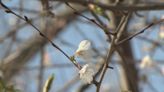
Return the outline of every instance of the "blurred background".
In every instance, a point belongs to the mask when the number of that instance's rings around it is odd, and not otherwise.
[[[114,7],[125,6],[130,7],[124,10],[114,9],[106,9],[96,6],[93,4],[87,5],[88,0],[17,0],[2,0],[5,5],[20,16],[27,16],[31,23],[33,24],[49,38],[66,53],[70,56],[73,56],[79,44],[82,40],[88,40],[92,43],[92,47],[94,54],[92,61],[95,65],[96,68],[101,66],[105,59],[107,52],[110,47],[110,40],[101,28],[91,21],[86,18],[93,19],[99,24],[105,25],[112,33],[118,26],[124,13],[133,8],[133,6],[149,7],[154,5],[156,7],[148,9],[136,8],[128,19],[124,29],[124,34],[121,39],[128,37],[132,34],[141,30],[151,23],[164,19],[164,0],[92,0],[95,2]],[[0,92],[14,92],[18,91],[23,92],[42,92],[43,86],[48,77],[53,74],[55,78],[52,85],[50,92],[95,92],[96,88],[94,84],[88,85],[80,80],[78,73],[79,70],[58,50],[51,45],[45,38],[41,37],[37,31],[30,25],[13,14],[6,14],[4,7],[0,6],[0,80]],[[160,23],[149,28],[143,33],[138,35],[131,40],[127,41],[119,46],[125,59],[126,65],[117,52],[113,52],[110,65],[115,69],[108,69],[107,73],[104,78],[99,92],[164,92],[164,23]],[[77,58],[76,59],[81,66],[87,63],[83,59]],[[142,65],[146,57],[149,63],[145,65]],[[6,88],[13,89],[12,91],[1,91]],[[74,9],[66,5],[64,1],[68,2]],[[129,89],[132,91],[125,91]],[[98,73],[97,80],[99,77]]]

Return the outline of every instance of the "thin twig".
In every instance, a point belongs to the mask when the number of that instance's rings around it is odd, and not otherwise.
[[[164,22],[164,19],[162,19],[156,22],[154,22],[148,25],[143,29],[142,30],[137,32],[130,36],[122,40],[115,44],[118,45],[119,45],[125,42],[130,40],[140,34],[144,32],[149,28],[153,26],[162,22]]]
[[[23,20],[33,27],[35,30],[39,32],[40,36],[41,36],[50,42],[52,46],[59,50],[62,54],[68,58],[78,69],[79,69],[83,68],[77,63],[75,59],[71,59],[67,54],[54,43],[53,42],[52,40],[51,40],[38,29],[35,25],[31,23],[27,16],[22,17],[22,16],[19,15],[12,11],[12,10],[2,3],[2,1],[0,0],[0,4],[4,9],[5,7],[5,12],[8,13],[10,13],[14,15]]]
[[[124,23],[127,23],[127,18],[129,18],[129,15],[132,13],[128,13],[128,16],[126,16],[124,15],[121,20],[118,27],[117,27],[115,31],[117,34],[117,36],[116,34],[112,40],[110,48],[108,51],[106,59],[106,63],[105,61],[104,66],[102,70],[102,75],[100,77],[100,82],[99,80],[98,85],[96,91],[97,92],[101,91],[100,90],[101,85],[105,75],[108,68],[108,64],[110,63],[110,58],[111,60],[112,55],[116,48],[115,47],[115,40],[119,39],[121,36],[119,36],[123,34],[123,30],[122,32],[121,28],[126,26],[124,26]]]
[[[163,10],[164,8],[164,7],[163,3],[153,4],[144,4],[130,5],[115,5],[109,4],[111,5],[107,4],[103,4],[99,2],[95,2],[94,0],[50,0],[53,1],[66,2],[80,4],[81,5],[88,6],[88,4],[92,4],[97,6],[103,9],[104,10],[120,11],[140,11],[155,10]]]
[[[114,32],[110,32],[107,28],[102,25],[98,23],[93,19],[91,19],[87,17],[80,13],[68,3],[64,3],[73,10],[74,10],[74,13],[84,18],[93,23],[99,27],[107,34],[115,35],[115,33]]]
[[[164,46],[162,45],[163,44],[158,41],[156,41],[152,39],[142,36],[141,37],[140,35],[136,37],[137,39],[146,41],[152,44],[153,44],[157,45],[164,53]]]

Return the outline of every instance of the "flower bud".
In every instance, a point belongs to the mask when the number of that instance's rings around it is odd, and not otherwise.
[[[140,64],[140,68],[149,68],[153,66],[153,61],[149,55],[146,56],[142,58],[144,59],[142,59]]]
[[[92,51],[91,46],[91,42],[87,40],[82,40],[84,41],[81,41],[78,47],[78,48],[75,53],[75,56],[77,56],[81,58],[86,60],[90,60],[92,57],[93,52]]]

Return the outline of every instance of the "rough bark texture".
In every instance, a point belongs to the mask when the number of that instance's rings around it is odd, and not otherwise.
[[[138,74],[135,64],[135,58],[134,58],[132,49],[130,41],[128,41],[120,45],[119,49],[124,59],[124,61],[122,63],[123,69],[124,69],[127,81],[127,85],[129,90],[132,92],[139,92],[138,87]],[[125,30],[124,33],[125,34],[121,36],[121,39],[123,39],[127,37],[128,37],[127,32],[127,27],[126,27],[123,29],[121,30]],[[118,23],[119,20],[120,22],[120,18],[118,17],[114,18],[118,20],[116,20],[116,26]]]

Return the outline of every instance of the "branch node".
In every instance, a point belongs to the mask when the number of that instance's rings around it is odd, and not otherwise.
[[[107,66],[107,68],[111,69],[115,69],[111,66]]]
[[[29,20],[27,16],[24,16],[25,19],[28,23]]]
[[[4,11],[7,13],[11,13],[11,10],[7,9]]]

